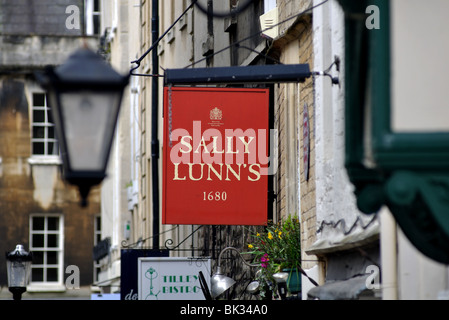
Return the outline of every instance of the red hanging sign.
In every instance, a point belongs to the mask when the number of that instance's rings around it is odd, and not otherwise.
[[[164,133],[162,215],[163,224],[230,225],[265,225],[267,221],[268,164],[269,114],[269,89],[165,87],[164,92]]]

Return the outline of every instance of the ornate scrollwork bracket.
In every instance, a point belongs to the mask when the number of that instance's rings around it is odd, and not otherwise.
[[[414,246],[430,258],[445,264],[449,263],[449,175],[408,171],[395,171],[383,183],[377,182],[365,185],[356,193],[358,208],[365,213],[372,213],[383,205],[388,207],[404,233]]]
[[[165,242],[165,248],[170,251],[176,250],[177,249],[186,241],[204,226],[202,225],[198,227],[190,234],[175,246],[173,246],[174,241],[172,240],[174,239],[167,239]],[[188,249],[191,250],[193,249]]]

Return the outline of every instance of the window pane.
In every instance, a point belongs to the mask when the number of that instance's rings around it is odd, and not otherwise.
[[[51,112],[49,108],[46,109],[47,117],[47,123],[53,124],[53,121]]]
[[[44,235],[40,234],[33,234],[32,237],[32,247],[36,248],[37,247],[44,247]]]
[[[99,275],[101,271],[101,268],[97,268],[99,267],[95,268],[95,279],[93,280],[98,281],[99,281]]]
[[[32,230],[36,231],[39,230],[44,230],[44,226],[45,218],[43,217],[33,217],[32,220]]]
[[[43,275],[44,269],[42,268],[32,268],[31,280],[33,281],[40,282],[44,280]]]
[[[55,137],[55,132],[54,127],[50,126],[48,128],[47,126],[48,134],[48,138],[50,139],[54,139]]]
[[[94,33],[95,34],[99,34],[100,32],[100,17],[98,15],[94,15],[93,17]]]
[[[99,2],[101,1],[97,0],[92,1],[94,2],[94,6],[93,11],[96,12],[100,11],[100,4]]]
[[[33,96],[33,106],[45,106],[45,94],[41,93],[34,93]]]
[[[39,126],[34,126],[33,129],[33,138],[36,139],[41,139],[45,138],[45,127]]]
[[[45,110],[33,110],[33,122],[36,123],[41,123],[39,122],[45,123]]]
[[[96,231],[101,231],[101,217],[96,217]]]
[[[59,228],[59,218],[57,217],[48,217],[48,225],[47,223],[48,230],[58,230]]]
[[[40,251],[34,251],[33,249],[32,256],[32,264],[43,264],[44,262],[44,252]]]
[[[50,248],[57,248],[58,246],[58,235],[54,234],[48,234],[47,237],[47,247]]]
[[[47,271],[47,281],[55,282],[58,281],[58,269],[56,268],[48,268]]]
[[[50,109],[47,109],[47,117],[48,123],[53,124],[54,124],[52,116],[52,113]]]
[[[54,251],[48,251],[47,254],[47,264],[58,264],[58,253]]]
[[[48,154],[46,155],[58,155],[58,144],[55,142],[49,142],[48,145]]]
[[[43,142],[33,142],[32,146],[33,148],[32,153],[35,155],[44,155],[45,153],[45,146]]]

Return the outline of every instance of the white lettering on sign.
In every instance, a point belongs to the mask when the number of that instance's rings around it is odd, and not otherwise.
[[[218,180],[222,181],[241,180],[243,175],[249,181],[255,182],[260,180],[261,175],[266,175],[275,173],[272,158],[274,153],[268,154],[266,139],[267,131],[261,129],[257,130],[249,129],[244,131],[241,129],[226,129],[224,138],[219,131],[215,129],[208,129],[203,132],[201,132],[201,121],[193,121],[193,136],[185,129],[175,129],[171,134],[171,140],[174,142],[179,141],[173,147],[170,152],[170,159],[174,166],[174,173],[172,180],[182,181],[186,180],[195,181],[199,181],[205,179],[209,181]],[[270,135],[277,135],[277,130],[270,130]]]

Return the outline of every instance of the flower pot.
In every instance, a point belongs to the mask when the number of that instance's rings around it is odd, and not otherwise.
[[[295,269],[283,269],[283,271],[288,273],[289,275],[287,279],[287,287],[289,292],[293,294],[298,294],[301,290],[301,275],[298,269],[294,268]]]

